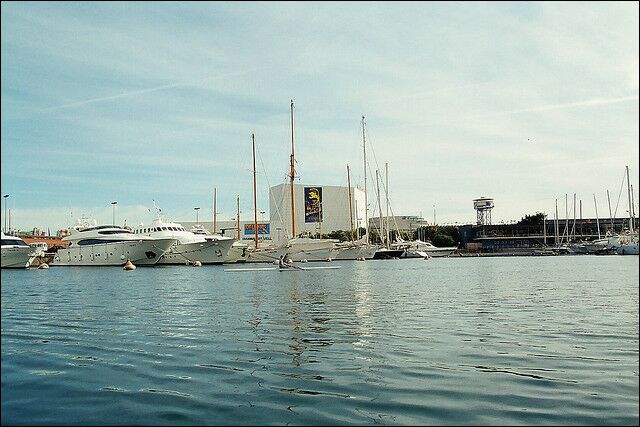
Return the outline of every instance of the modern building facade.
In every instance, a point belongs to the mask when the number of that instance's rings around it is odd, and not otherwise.
[[[351,198],[349,198],[349,188],[345,186],[338,186],[294,184],[294,203],[295,235],[317,235],[318,233],[327,234],[333,231],[341,230],[348,231],[351,227],[349,203],[351,201],[353,216],[353,228],[365,227],[365,210],[364,191],[356,187],[351,187]],[[290,184],[281,184],[270,188],[270,234],[276,244],[292,237],[291,190]]]

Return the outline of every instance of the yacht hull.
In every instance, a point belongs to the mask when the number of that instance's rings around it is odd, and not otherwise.
[[[1,250],[1,268],[26,268],[31,263],[32,257],[33,248],[26,246],[21,246],[19,247],[3,247]]]
[[[373,259],[375,252],[380,248],[374,245],[361,245],[357,246],[353,246],[339,247],[336,250],[335,260],[355,260],[359,258],[369,259]]]
[[[91,245],[75,245],[58,251],[53,261],[52,266],[122,266],[128,258],[135,265],[149,266],[157,264],[160,259],[175,243],[176,239],[159,239],[155,240],[135,240],[120,242]]]
[[[203,265],[208,264],[223,264],[228,255],[234,240],[208,240],[204,242],[197,242],[182,244],[178,242],[169,249],[160,259],[157,263],[159,265],[178,265],[191,264],[199,260]]]

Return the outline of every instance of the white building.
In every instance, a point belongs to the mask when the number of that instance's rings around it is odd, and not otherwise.
[[[342,230],[347,231],[351,228],[349,216],[349,190],[347,186],[337,186],[294,184],[295,225],[296,235],[306,234],[315,235],[321,231],[324,235],[334,231]],[[271,236],[276,243],[291,237],[292,225],[290,184],[285,183],[270,188],[270,214]],[[351,199],[353,214],[353,228],[365,227],[365,213],[364,190],[352,186],[351,191]],[[322,216],[322,222],[317,222],[319,210]],[[319,203],[320,209],[312,205],[314,200]],[[371,207],[371,200],[368,201]]]

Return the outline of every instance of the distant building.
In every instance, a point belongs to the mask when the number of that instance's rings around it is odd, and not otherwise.
[[[389,229],[393,230],[397,230],[401,232],[415,232],[418,228],[430,225],[428,221],[422,217],[416,216],[397,215],[397,216],[382,217],[382,224],[386,228],[389,223]],[[369,218],[369,229],[380,229],[380,217],[375,217]]]
[[[609,219],[586,218],[566,221],[562,219],[558,220],[558,237],[556,240],[555,222],[552,218],[545,221],[545,228],[542,224],[534,225],[512,224],[490,225],[464,225],[459,227],[460,243],[468,250],[486,252],[509,252],[535,249],[558,245],[561,241],[566,244],[567,240],[593,240],[598,238],[598,224],[600,228],[600,236],[604,236],[606,232],[612,230],[619,232],[628,227],[629,218],[615,218],[613,222]]]

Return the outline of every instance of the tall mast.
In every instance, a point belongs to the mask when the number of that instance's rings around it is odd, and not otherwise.
[[[554,216],[555,222],[555,246],[558,247],[559,245],[559,231],[558,212],[558,206],[557,197],[555,200],[555,218]]]
[[[367,172],[366,149],[365,126],[365,117],[366,116],[362,115],[362,124],[363,146],[364,170],[364,191],[365,213],[365,234],[367,238],[365,243],[369,244],[370,240],[369,236],[368,217],[368,209],[367,186]]]
[[[293,112],[294,104],[292,99],[290,106],[291,124],[291,144],[290,167],[290,186],[291,206],[292,228],[292,237],[296,238],[295,217],[294,187],[295,169],[294,164],[295,160],[294,153],[294,117]]]
[[[256,157],[255,140],[255,136],[252,132],[252,138],[253,160],[253,183],[254,219],[254,226],[255,244],[256,250],[258,247],[258,241],[259,243],[258,235],[257,212],[256,177]]]
[[[583,230],[583,224],[582,207],[582,201],[580,198],[579,203],[579,210],[580,214],[579,218],[581,222],[580,224],[580,228],[581,238],[582,240]]]
[[[631,218],[633,218],[633,224],[634,230],[637,225],[636,223],[636,204],[633,200],[633,184],[631,184]]]
[[[567,243],[569,239],[568,220],[568,195],[569,194],[565,193],[565,228],[563,232],[563,241],[564,239],[564,235],[566,231],[567,237]]]
[[[389,245],[389,199],[388,172],[388,163],[385,162],[385,179],[386,183],[385,184],[386,206],[386,226],[385,228],[386,234],[387,248]]]
[[[607,188],[607,193],[608,205],[610,216],[610,224],[611,230],[610,228],[611,233],[614,233],[614,224],[612,212],[611,207],[609,191]]]
[[[354,198],[355,207],[356,223],[356,239],[359,240],[360,238],[359,232],[360,226],[358,215],[358,206],[357,199]]]
[[[350,171],[349,166],[347,163],[347,167],[348,189],[349,209],[350,229],[351,233],[350,234],[351,240],[353,243],[354,239],[354,234],[353,219],[351,191],[350,180]]]
[[[241,240],[240,227],[240,211],[239,198],[239,194],[237,197],[237,220],[236,218],[237,224],[237,239],[240,240]]]
[[[216,200],[217,196],[216,192],[217,190],[218,189],[214,188],[213,205],[213,234],[217,233],[216,232],[216,209],[217,211],[216,204]]]
[[[546,218],[547,216],[545,212],[543,215],[543,240],[545,248],[547,246],[547,242],[546,225]]]
[[[576,227],[576,193],[574,193],[573,204],[573,223],[571,231],[571,238],[572,240],[575,239]]]
[[[380,239],[384,247],[385,246],[386,248],[386,244],[383,237],[384,233],[384,224],[382,220],[382,212],[380,198],[379,176],[379,171],[380,170],[376,169],[376,183],[377,195],[377,199],[379,210],[379,227]]]
[[[626,166],[626,174],[628,191],[628,195],[629,217],[629,230],[632,234],[634,230],[633,217],[632,210],[633,212],[631,197],[631,193],[629,175],[629,168],[630,167]]]
[[[601,239],[601,235],[600,228],[599,220],[597,207],[597,203],[595,193],[593,195],[594,199],[594,203],[595,209],[597,226],[598,234],[598,239]]]

